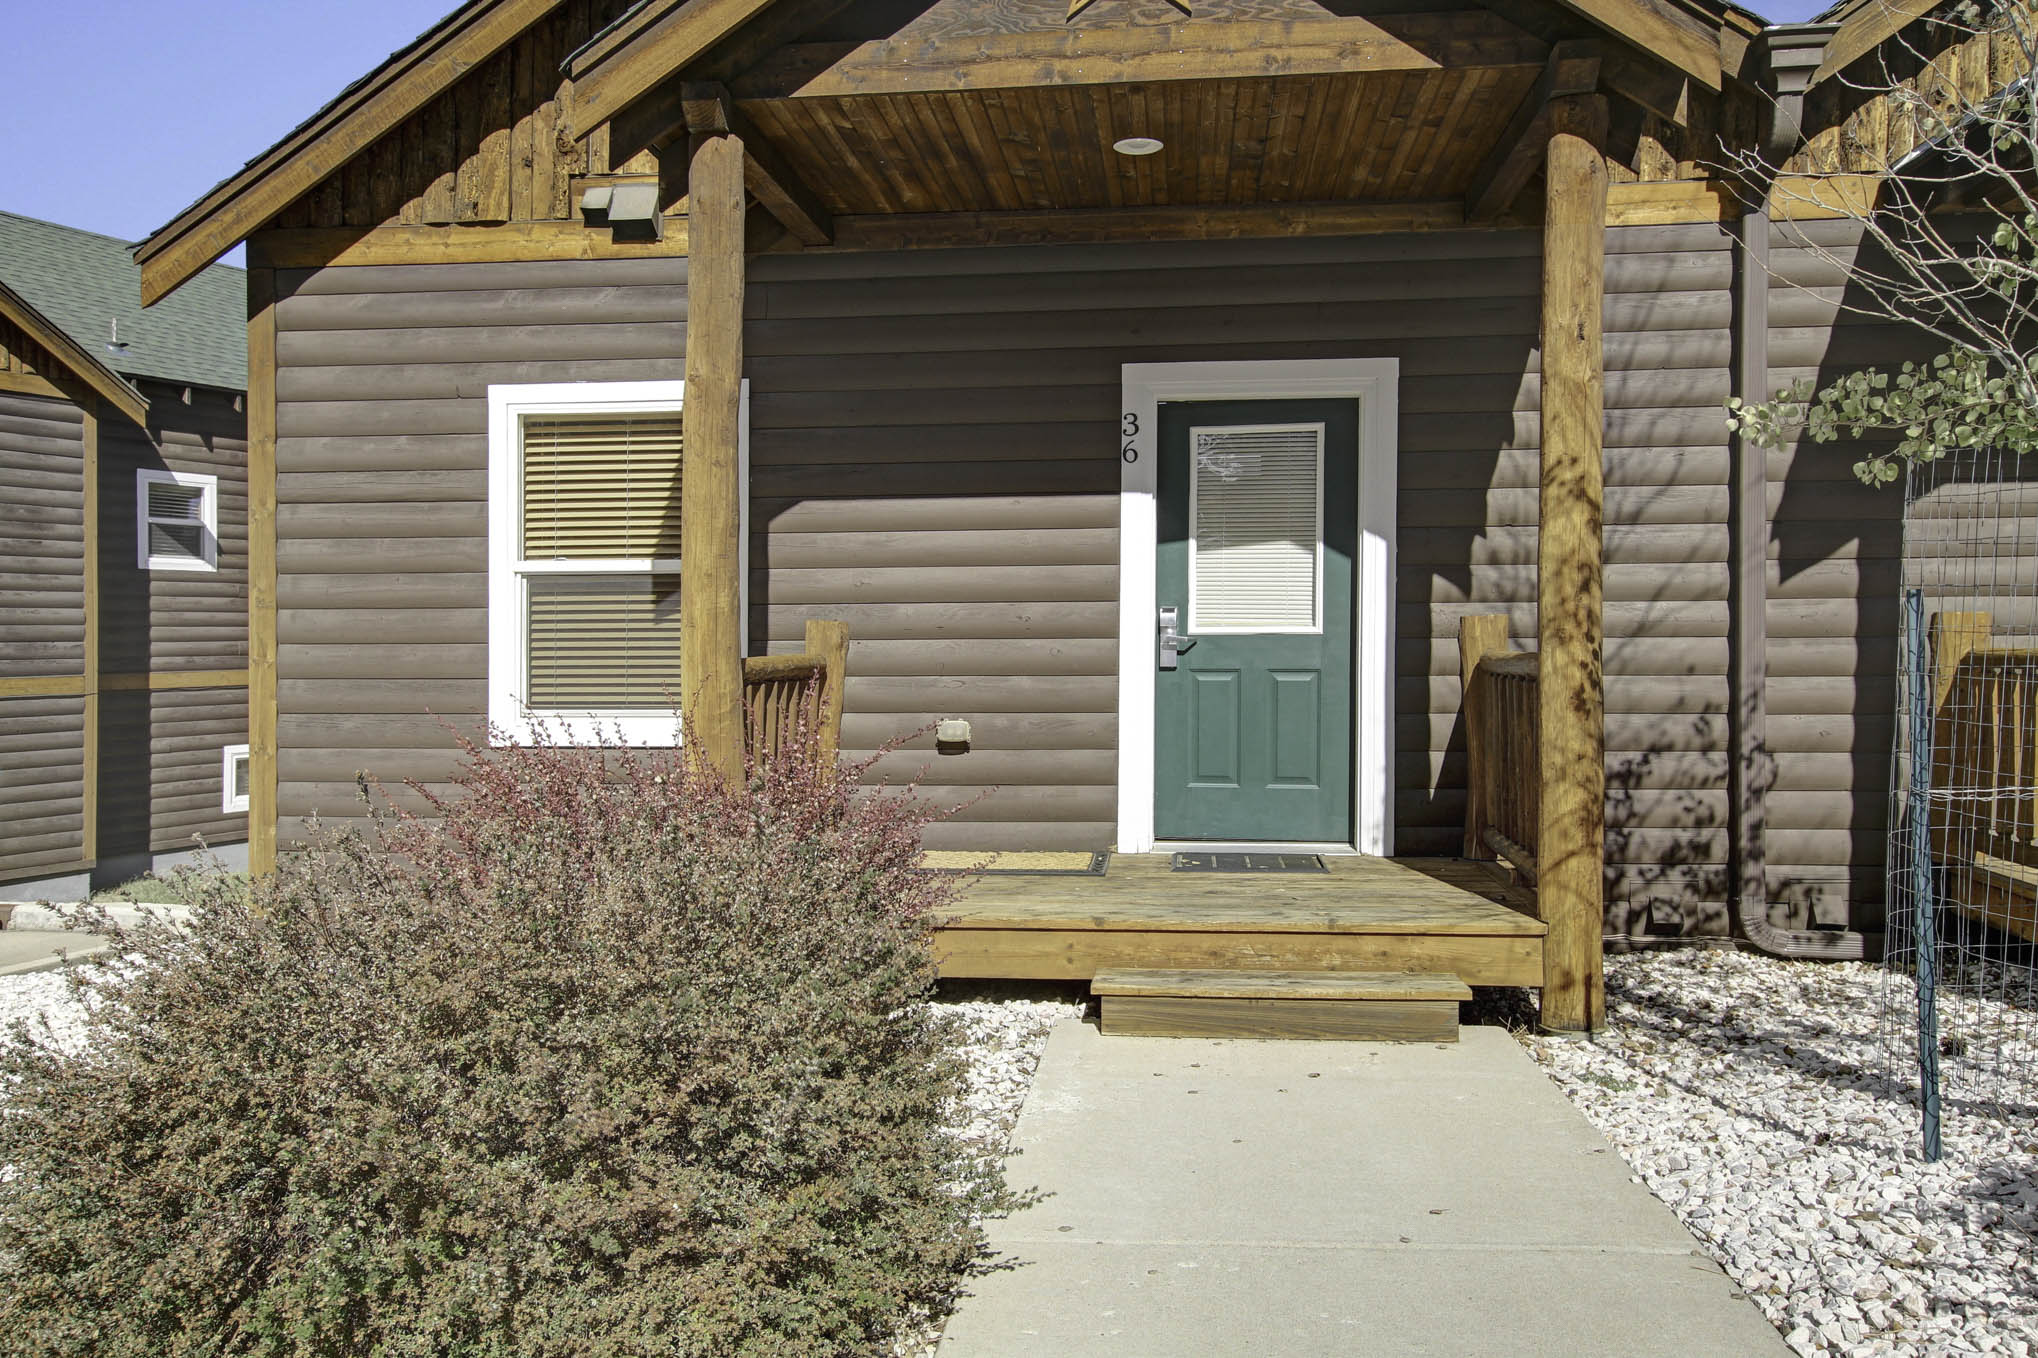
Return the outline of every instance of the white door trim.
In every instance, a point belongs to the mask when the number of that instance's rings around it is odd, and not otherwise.
[[[1154,849],[1157,511],[1156,507],[1157,407],[1162,401],[1348,398],[1359,401],[1358,544],[1354,586],[1354,848],[1382,856],[1392,853],[1392,658],[1398,438],[1398,362],[1397,358],[1124,364],[1122,368],[1120,539],[1120,619],[1117,848],[1121,852],[1150,852]]]

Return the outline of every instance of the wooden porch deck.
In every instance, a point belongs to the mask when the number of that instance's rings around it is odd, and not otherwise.
[[[1113,855],[1106,875],[985,875],[969,885],[959,903],[937,923],[934,946],[944,977],[1087,980],[1104,968],[1229,968],[1258,970],[1444,972],[1473,985],[1542,985],[1545,924],[1507,903],[1505,890],[1482,864],[1450,859],[1325,858],[1328,874],[1172,873],[1168,854]]]

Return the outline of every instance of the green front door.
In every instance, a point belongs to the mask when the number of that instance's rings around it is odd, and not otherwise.
[[[1156,649],[1156,837],[1165,840],[1349,842],[1352,836],[1352,608],[1356,530],[1357,406],[1351,399],[1167,403],[1159,411],[1157,584],[1162,616],[1172,607],[1179,639],[1172,669],[1166,638]]]

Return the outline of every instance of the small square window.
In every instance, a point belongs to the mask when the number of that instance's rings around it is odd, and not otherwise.
[[[137,566],[144,570],[216,571],[218,558],[217,479],[213,475],[145,469],[137,471],[136,500]]]
[[[222,809],[226,814],[246,813],[249,809],[250,766],[249,745],[243,744],[225,747],[223,754],[222,782],[223,786]]]

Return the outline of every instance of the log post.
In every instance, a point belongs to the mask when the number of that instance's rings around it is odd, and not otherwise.
[[[1496,752],[1493,746],[1493,722],[1487,685],[1478,681],[1478,667],[1484,659],[1508,653],[1508,618],[1503,614],[1461,616],[1459,626],[1461,685],[1461,719],[1466,745],[1467,793],[1463,855],[1469,859],[1493,859],[1494,853],[1487,845],[1484,832],[1494,813],[1494,776]]]
[[[847,624],[839,621],[809,620],[805,624],[804,651],[823,658],[825,665],[818,695],[819,708],[814,736],[823,765],[831,768],[839,751],[849,632]]]
[[[275,273],[258,239],[250,242],[247,287],[248,390],[246,400],[248,579],[248,705],[249,783],[248,840],[249,872],[267,874],[275,868],[279,827],[277,611],[276,320]]]
[[[1547,154],[1541,340],[1541,457],[1538,592],[1540,797],[1537,853],[1540,914],[1548,924],[1540,1020],[1548,1030],[1588,1032],[1604,1027],[1603,932],[1605,780],[1604,764],[1602,510],[1604,228],[1608,177],[1600,148],[1606,122],[1605,102],[1599,95],[1554,100]]]
[[[745,554],[740,532],[739,452],[745,275],[744,238],[745,211],[744,154],[740,139],[729,133],[702,132],[691,138],[688,180],[688,293],[683,420],[684,460],[681,491],[681,652],[684,734],[694,757],[732,780],[743,776],[744,740],[740,583]]]

